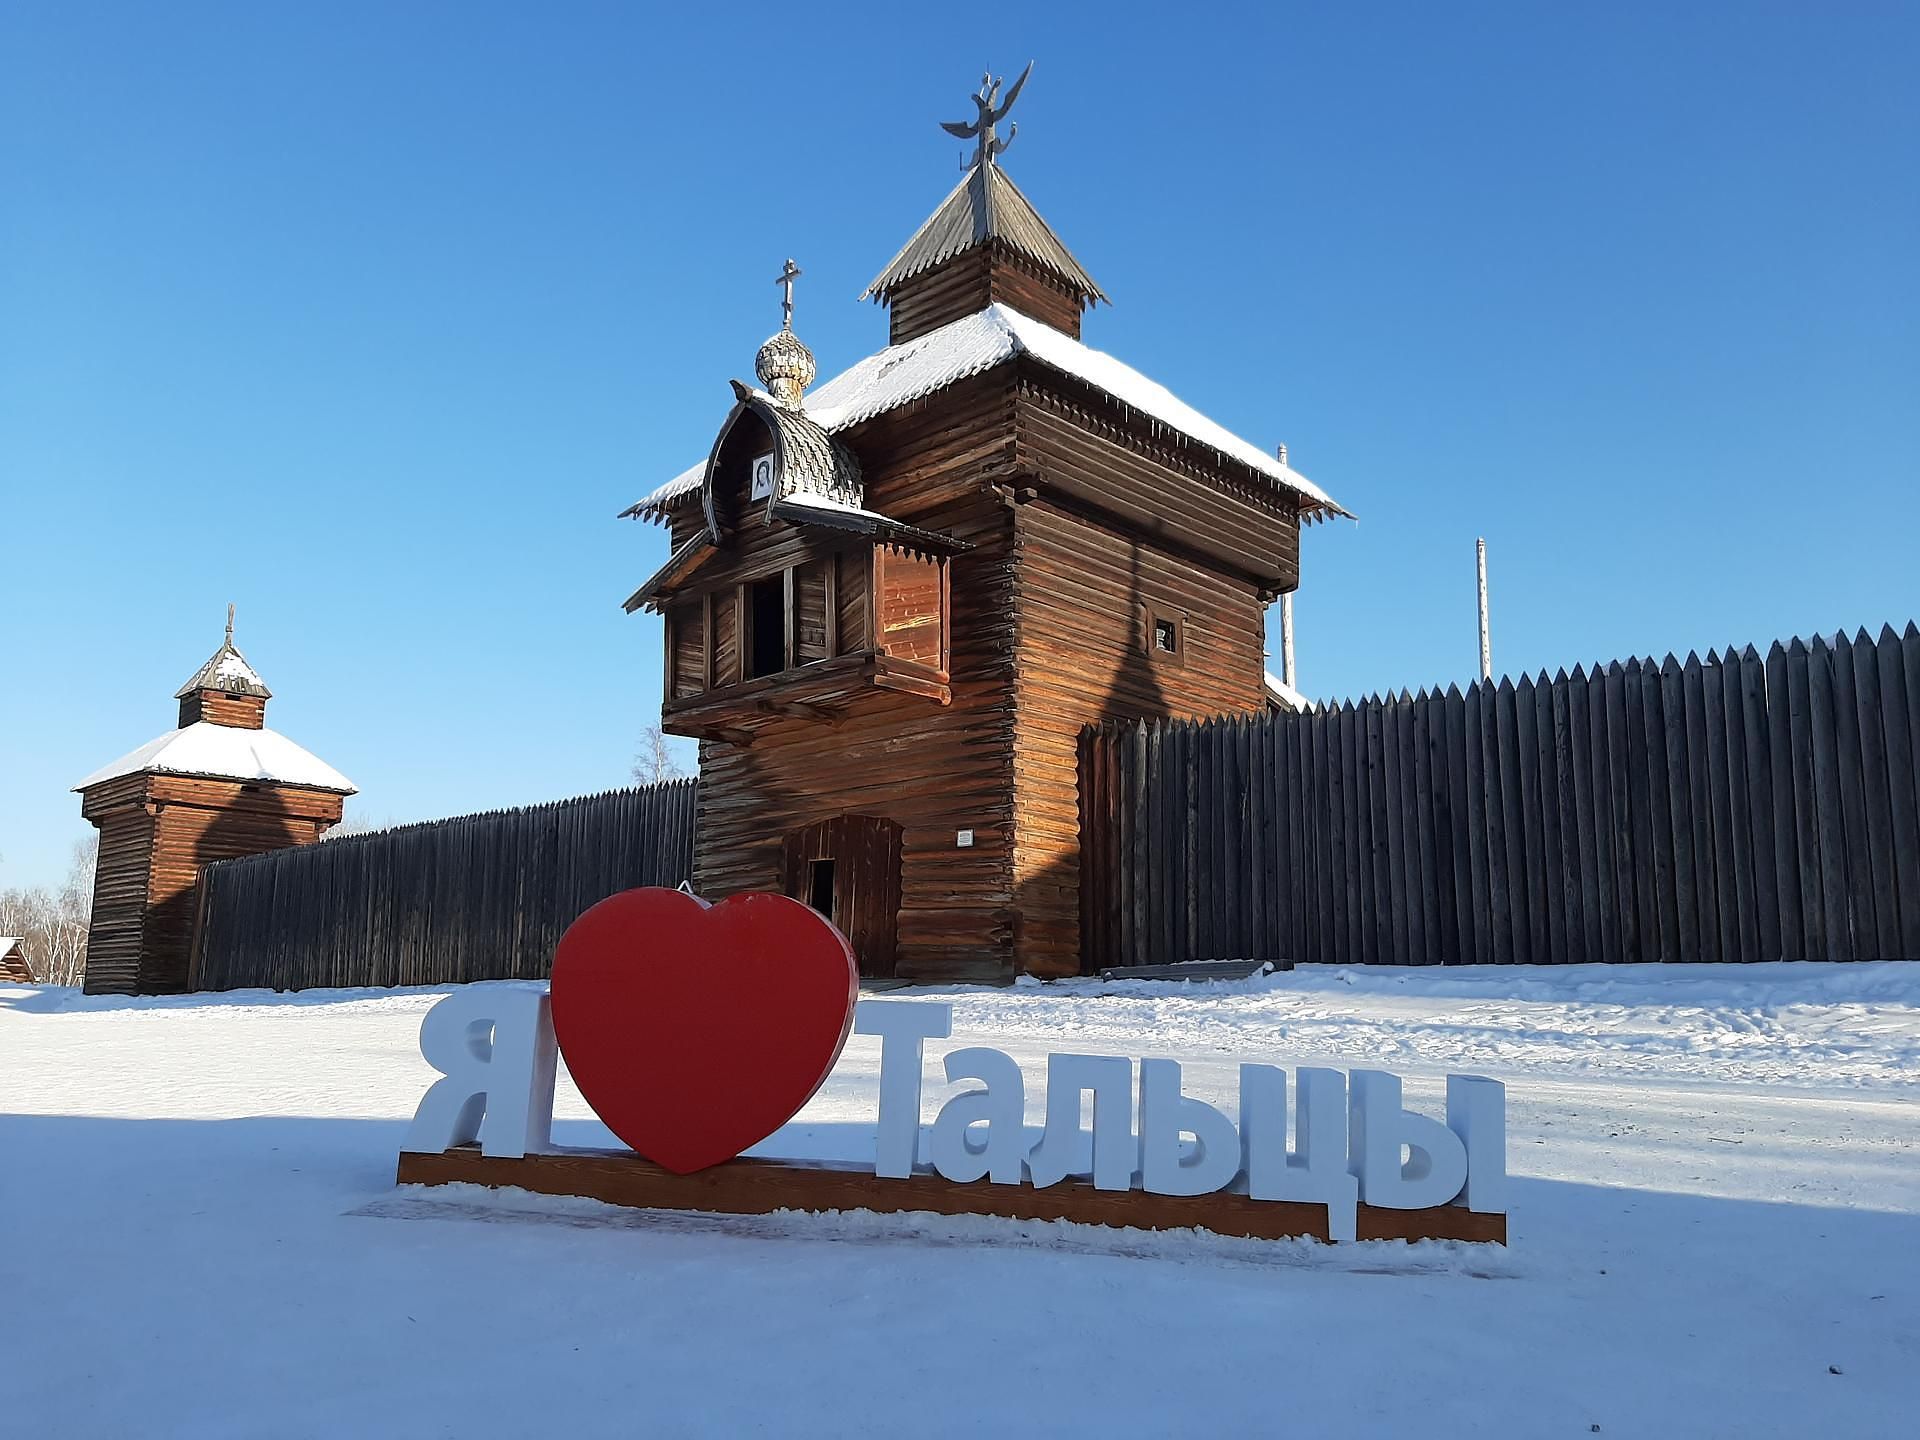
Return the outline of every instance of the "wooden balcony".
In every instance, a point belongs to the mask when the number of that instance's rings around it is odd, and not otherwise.
[[[836,724],[850,700],[885,689],[920,696],[945,706],[952,700],[947,672],[912,660],[869,650],[809,663],[761,677],[721,686],[662,705],[662,729],[671,734],[750,745],[755,732],[777,721],[797,719]]]
[[[949,557],[918,554],[882,544],[809,550],[776,567],[743,566],[717,583],[667,603],[662,726],[669,733],[747,743],[754,732],[781,718],[835,722],[850,701],[877,690],[892,690],[950,704],[949,671],[951,590]]]

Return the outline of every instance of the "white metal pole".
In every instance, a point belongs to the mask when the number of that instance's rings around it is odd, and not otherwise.
[[[1289,688],[1296,688],[1295,665],[1293,592],[1286,592],[1282,597],[1281,626],[1282,652],[1282,679]]]
[[[1488,604],[1486,556],[1486,541],[1481,537],[1477,542],[1478,601],[1480,673],[1482,681],[1491,679],[1491,661]]]

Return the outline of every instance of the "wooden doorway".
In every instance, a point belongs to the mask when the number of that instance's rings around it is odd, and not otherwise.
[[[896,822],[875,816],[845,815],[807,825],[785,837],[783,870],[785,893],[827,914],[853,947],[862,977],[887,978],[894,976],[901,883],[901,826]]]

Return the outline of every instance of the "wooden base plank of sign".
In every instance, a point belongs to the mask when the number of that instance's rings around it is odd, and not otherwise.
[[[437,1153],[401,1153],[396,1183],[431,1185],[458,1183],[517,1188],[541,1194],[589,1198],[624,1207],[751,1215],[780,1210],[906,1212],[1053,1220],[1154,1230],[1197,1228],[1228,1236],[1267,1239],[1306,1237],[1329,1239],[1324,1205],[1263,1201],[1224,1192],[1192,1197],[1163,1196],[1140,1191],[1104,1191],[1070,1181],[1042,1190],[983,1181],[956,1185],[930,1173],[899,1180],[877,1177],[871,1170],[824,1162],[739,1158],[690,1175],[675,1175],[629,1151],[568,1149],[513,1158],[485,1157],[472,1145]],[[1507,1243],[1506,1216],[1444,1206],[1411,1212],[1359,1206],[1357,1238]]]

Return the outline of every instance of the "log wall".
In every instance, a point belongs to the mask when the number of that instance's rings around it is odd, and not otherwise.
[[[84,976],[86,989],[92,993],[132,993],[138,984],[154,819],[143,806],[144,776],[131,776],[100,786],[83,799],[83,813],[100,831]]]
[[[1658,662],[1646,660],[1330,707],[1300,716],[1106,725],[1083,735],[1082,771],[1085,967],[1221,959],[1423,964],[1920,958],[1920,629],[1815,639]]]
[[[889,345],[902,344],[955,321],[974,315],[998,301],[1077,339],[1081,336],[1082,301],[1066,284],[997,241],[965,251],[901,283],[887,298],[889,313]]]
[[[1197,467],[1173,445],[1153,443],[1053,377],[1024,372],[1017,393],[1019,483],[1031,498],[1016,510],[1015,876],[1020,970],[1050,977],[1079,969],[1080,820],[1076,774],[1080,731],[1091,723],[1140,718],[1191,718],[1260,710],[1264,704],[1264,600],[1269,586],[1294,583],[1298,573],[1298,520],[1285,500]],[[1167,653],[1153,643],[1156,618],[1173,626],[1176,649]]]
[[[1016,689],[1014,814],[1020,969],[1039,975],[1073,974],[1079,969],[1079,823],[1077,771],[1079,735],[1088,724],[1121,719],[1207,716],[1260,709],[1264,702],[1264,608],[1253,588],[1043,499],[1017,510]],[[1179,649],[1169,655],[1154,648],[1151,619],[1165,614],[1179,625]]]
[[[200,870],[207,862],[312,842],[341,817],[342,798],[338,793],[277,785],[150,773],[125,776],[91,788],[83,794],[82,814],[100,829],[100,845],[84,984],[88,993],[170,993],[188,989]]]
[[[900,827],[900,906],[893,973],[905,978],[1004,980],[1013,976],[1010,771],[1012,766],[1011,509],[983,480],[984,472],[1011,459],[1013,434],[1010,380],[1005,370],[952,387],[937,399],[884,414],[851,433],[865,468],[867,505],[890,516],[972,542],[975,548],[952,559],[950,574],[951,703],[876,688],[837,703],[831,718],[786,718],[757,729],[749,744],[703,738],[695,885],[708,897],[784,887],[783,837],[839,816],[868,816]],[[843,613],[843,636],[867,631],[870,616]],[[961,829],[974,831],[972,847],[956,846]],[[840,602],[866,586],[838,585]]]
[[[200,721],[236,728],[259,729],[264,727],[265,698],[259,696],[230,694],[202,688],[180,700],[179,725],[184,727]]]
[[[1299,518],[1292,499],[1252,472],[1219,465],[1204,451],[1072,380],[1024,358],[1016,364],[1020,374],[1017,460],[1020,471],[1061,503],[1106,516],[1109,522],[1208,568],[1256,583],[1271,596],[1296,588],[1299,581]]]
[[[164,775],[148,776],[149,799],[156,809],[143,936],[142,992],[190,990],[190,966],[202,868],[209,863],[311,844],[340,819],[344,798],[336,793],[273,785],[256,785]]]

